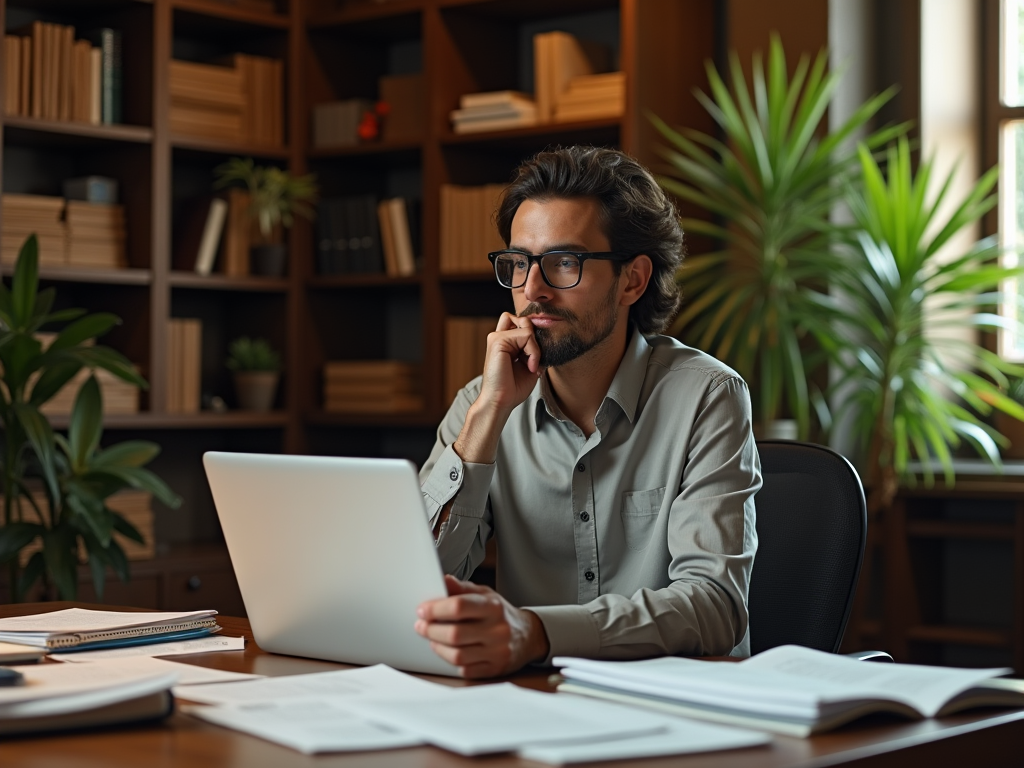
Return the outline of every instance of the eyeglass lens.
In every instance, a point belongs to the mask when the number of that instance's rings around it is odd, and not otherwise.
[[[557,288],[568,288],[576,285],[580,280],[581,262],[577,256],[571,253],[553,252],[542,255],[538,262],[544,276],[551,285]],[[525,284],[531,261],[526,255],[511,253],[504,253],[495,258],[495,270],[499,282],[506,287],[517,288]]]

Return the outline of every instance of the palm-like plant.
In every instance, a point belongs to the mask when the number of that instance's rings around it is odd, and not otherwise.
[[[997,465],[999,435],[978,418],[995,408],[1024,419],[1024,407],[1003,394],[1008,374],[1021,375],[1022,370],[971,340],[940,334],[952,327],[996,328],[1009,322],[989,310],[1003,298],[997,291],[1001,281],[1024,273],[1024,269],[997,266],[998,247],[993,239],[982,240],[961,256],[940,260],[939,251],[965,226],[976,221],[995,205],[996,167],[985,174],[946,219],[939,212],[948,195],[953,174],[942,180],[934,199],[927,199],[934,166],[923,160],[914,176],[908,142],[902,139],[888,150],[884,173],[866,146],[858,147],[864,186],[849,189],[848,200],[858,228],[842,268],[832,276],[842,295],[834,307],[834,332],[818,336],[841,368],[841,380],[851,393],[843,408],[853,408],[855,432],[868,458],[867,481],[872,490],[869,506],[875,511],[889,507],[912,456],[923,460],[927,482],[933,481],[927,459],[938,459],[950,484],[954,477],[950,450],[964,440]]]
[[[0,419],[4,435],[0,447],[0,476],[3,486],[3,524],[0,528],[0,564],[9,563],[11,584],[17,599],[22,599],[39,579],[54,586],[62,599],[75,599],[77,588],[76,572],[81,545],[87,554],[97,593],[102,598],[106,566],[110,566],[123,581],[128,579],[128,566],[122,547],[112,538],[115,531],[140,543],[143,537],[127,520],[106,505],[106,498],[128,486],[148,491],[172,507],[181,502],[145,465],[160,452],[157,445],[143,441],[128,441],[102,451],[99,447],[102,431],[102,403],[98,382],[91,375],[81,387],[74,403],[67,437],[55,433],[40,409],[84,368],[102,368],[139,387],[147,386],[128,360],[114,350],[90,343],[121,321],[109,313],[86,314],[85,310],[73,309],[51,312],[56,294],[52,288],[38,291],[38,243],[33,234],[20,249],[10,290],[0,281]],[[47,503],[42,509],[37,505],[28,480],[41,478]],[[64,327],[46,348],[39,339],[41,329],[64,323]],[[22,550],[38,539],[42,545],[21,570],[18,558]]]
[[[256,166],[252,158],[232,158],[214,169],[217,179],[214,188],[221,188],[237,183],[244,185],[250,196],[249,214],[258,224],[259,230],[264,240],[268,240],[278,223],[289,229],[293,225],[296,214],[312,220],[315,211],[309,203],[316,198],[317,192],[314,175],[295,176],[275,166]]]
[[[890,90],[865,102],[841,127],[820,138],[822,121],[838,82],[838,74],[827,72],[827,54],[802,58],[790,80],[781,41],[773,35],[766,76],[760,54],[753,58],[752,94],[737,56],[731,56],[729,86],[711,64],[707,65],[711,96],[698,92],[697,97],[719,125],[723,140],[692,130],[675,131],[657,118],[654,123],[673,146],[663,152],[672,170],[660,181],[667,191],[712,213],[716,220],[683,219],[684,230],[710,236],[722,244],[718,251],[689,256],[677,276],[687,301],[670,331],[731,365],[753,386],[755,415],[763,425],[779,417],[785,403],[803,438],[810,430],[812,405],[825,419],[824,398],[808,386],[808,376],[825,357],[804,342],[808,327],[821,323],[823,310],[817,299],[839,262],[828,240],[835,227],[828,218],[844,192],[842,182],[857,171],[856,152],[850,140],[892,95]],[[901,126],[873,133],[866,141],[869,147],[882,146],[903,130]]]

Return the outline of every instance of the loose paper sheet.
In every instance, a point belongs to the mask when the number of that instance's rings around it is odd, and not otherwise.
[[[185,686],[219,683],[226,683],[262,679],[261,675],[228,671],[149,657],[133,657],[129,658],[94,662],[88,665],[66,665],[70,666],[90,666],[101,663],[105,668],[141,674],[173,674],[177,676],[174,690],[175,696]]]
[[[609,740],[590,739],[584,742],[560,744],[530,745],[518,750],[519,757],[553,765],[686,754],[754,747],[771,743],[771,737],[767,734],[736,728],[728,728],[680,718],[671,718],[663,732],[635,737]]]
[[[99,660],[145,656],[154,657],[208,653],[212,652],[244,650],[245,637],[226,637],[217,635],[193,640],[124,647],[67,653],[50,654],[51,659],[67,662],[89,662]]]
[[[276,677],[234,684],[213,684],[181,691],[179,697],[196,702],[224,706],[247,707],[275,705],[298,700],[320,700],[328,698],[357,701],[369,696],[393,696],[398,699],[408,696],[432,692],[436,689],[451,690],[446,686],[430,683],[381,664],[357,669]]]
[[[416,736],[399,732],[367,721],[359,717],[346,707],[330,701],[293,701],[283,706],[257,709],[247,709],[201,706],[187,706],[182,710],[201,719],[295,749],[306,754],[403,748],[423,744],[423,740]]]
[[[623,737],[665,732],[668,717],[638,709],[572,696],[554,695],[523,689],[508,682],[461,689],[448,689],[428,695],[397,697],[371,697],[359,702],[358,712],[366,718],[395,729],[419,735],[433,744],[464,755],[475,755],[514,750],[533,744],[602,738]]]

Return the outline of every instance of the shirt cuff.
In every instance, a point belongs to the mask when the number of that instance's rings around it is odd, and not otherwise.
[[[432,500],[434,509],[430,512],[432,516],[458,494],[458,498],[453,506],[453,511],[461,516],[480,518],[484,516],[490,485],[495,469],[495,465],[464,462],[455,451],[453,445],[448,445],[438,458],[430,475],[421,488],[422,492]]]
[[[587,606],[573,605],[523,607],[538,616],[544,627],[549,644],[549,653],[543,664],[550,665],[554,656],[571,656],[587,658],[596,658],[601,647],[599,629]]]

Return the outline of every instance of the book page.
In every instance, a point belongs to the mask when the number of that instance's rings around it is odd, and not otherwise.
[[[1011,673],[1012,669],[962,669],[905,664],[862,662],[850,658],[796,646],[782,646],[762,653],[737,665],[746,669],[772,671],[791,676],[795,679],[840,685],[862,698],[885,698],[904,703],[916,709],[925,717],[934,716],[947,700],[989,678]]]
[[[100,611],[76,608],[46,613],[4,618],[0,619],[0,632],[63,633],[106,630],[140,626],[147,626],[185,619],[205,617],[215,615],[216,611],[211,610],[187,612],[126,612]]]

